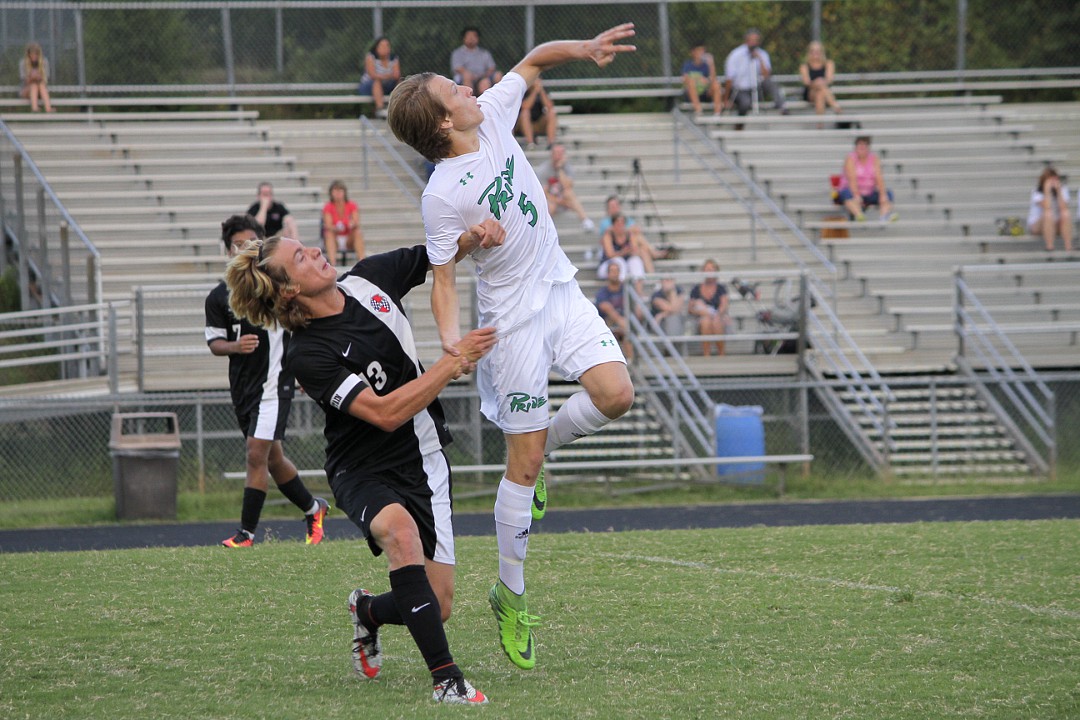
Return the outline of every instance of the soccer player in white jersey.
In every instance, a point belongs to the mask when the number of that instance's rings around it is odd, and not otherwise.
[[[461,338],[455,255],[459,236],[470,227],[493,219],[507,232],[503,246],[473,251],[481,326],[495,326],[500,342],[477,366],[482,412],[503,430],[508,449],[507,468],[498,489],[494,510],[499,552],[499,578],[488,596],[499,626],[502,647],[513,663],[526,670],[536,665],[532,628],[539,619],[528,613],[523,567],[532,520],[541,516],[547,500],[542,471],[545,456],[562,445],[595,432],[630,409],[635,394],[620,346],[574,279],[576,269],[562,251],[541,184],[512,133],[524,93],[542,71],[573,60],[592,61],[602,68],[635,46],[616,44],[634,35],[632,23],[606,30],[589,41],[553,41],[538,46],[478,100],[469,88],[429,72],[402,80],[389,99],[388,122],[394,134],[436,165],[421,203],[433,273],[432,307],[444,349],[449,353]],[[548,419],[548,374],[552,369],[584,387]]]

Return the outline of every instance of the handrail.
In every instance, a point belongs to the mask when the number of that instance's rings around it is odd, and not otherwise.
[[[678,129],[687,130],[700,142],[710,149],[714,157],[721,161],[728,170],[737,176],[751,194],[767,208],[799,241],[805,250],[813,256],[827,273],[832,274],[834,288],[839,274],[837,268],[827,257],[802,231],[795,223],[775,202],[763,188],[745,172],[731,156],[716,145],[697,125],[687,118],[685,114],[676,108],[672,112],[676,126],[676,142],[678,143]],[[700,153],[694,152],[691,156],[750,213],[754,221],[760,223],[766,230],[770,237],[801,270],[810,270],[807,265],[776,232],[762,215],[729,183],[702,159]]]
[[[737,191],[696,153],[691,154],[708,172],[746,207],[756,222],[760,222],[772,240],[777,243],[794,262],[806,280],[808,295],[803,300],[806,305],[806,331],[813,350],[804,355],[805,366],[820,379],[828,372],[849,379],[848,389],[857,413],[879,434],[887,451],[892,452],[896,447],[890,435],[895,423],[889,419],[887,405],[894,400],[893,393],[843,325],[836,312],[838,272],[836,267],[775,202],[765,190],[695,124],[676,108],[672,111],[675,121],[676,144],[680,128],[688,131],[743,183],[755,199],[771,211],[800,242],[804,248],[831,277],[832,291],[823,291],[821,278],[773,229],[757,210],[738,197]],[[819,392],[823,402],[867,461],[881,470],[887,462],[845,404],[828,391]],[[875,388],[882,396],[884,403],[875,396]]]
[[[657,396],[665,392],[671,404],[671,408],[664,408],[662,403],[655,403],[651,406],[657,411],[675,441],[676,447],[696,456],[712,452],[712,425],[704,409],[712,406],[712,401],[671,340],[664,333],[648,310],[648,303],[637,293],[632,284],[624,286],[629,308],[641,308],[644,321],[638,318],[636,312],[629,312],[629,338],[638,361],[630,367],[635,373],[642,374],[641,364],[647,365],[654,381],[658,381],[660,386],[656,391]],[[697,447],[683,433],[688,430]]]
[[[0,129],[22,158],[25,165],[38,181],[48,197],[57,208],[63,220],[67,223],[69,228],[84,245],[87,250],[95,257],[100,258],[100,253],[84,233],[79,225],[66,209],[30,155],[11,130],[7,123],[0,119]]]
[[[1039,469],[1052,475],[1056,469],[1057,452],[1055,398],[1054,394],[999,325],[965,279],[964,274],[1000,273],[1003,268],[999,265],[987,266],[960,266],[954,272],[955,296],[955,329],[958,339],[957,366],[973,383],[977,392],[1018,446],[1024,450],[1030,462]],[[1064,270],[1075,273],[1080,263],[1015,265],[1007,269],[1023,272]],[[996,394],[991,392],[985,380],[967,357],[972,353],[981,361],[983,372],[995,382],[1000,392]],[[1042,452],[1035,446],[1032,435],[1044,447]],[[1025,423],[1022,428],[1014,413]],[[1033,394],[1030,387],[1034,388],[1039,397]],[[1019,374],[1013,367],[1020,367]]]
[[[400,179],[390,166],[376,153],[374,159],[383,172],[414,205],[420,207],[420,195],[426,186],[426,182],[418,175],[401,154],[375,126],[368,118],[360,115],[361,134],[364,159],[363,166],[365,187],[368,187],[368,137],[370,132],[386,152],[396,161],[397,165],[405,171],[407,177],[412,179],[419,193],[414,194]]]

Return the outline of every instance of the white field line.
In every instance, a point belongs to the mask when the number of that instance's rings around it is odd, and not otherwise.
[[[783,572],[768,572],[717,567],[702,562],[684,561],[671,558],[609,553],[598,553],[602,556],[621,560],[669,565],[704,570],[722,574],[741,575],[763,578],[778,578],[861,591],[892,593],[912,592],[914,595],[958,602],[971,601],[991,606],[997,606],[1026,611],[1033,614],[1051,617],[1080,620],[1080,612],[1058,608],[1037,606],[995,598],[938,591],[917,591],[906,588],[819,577]]]

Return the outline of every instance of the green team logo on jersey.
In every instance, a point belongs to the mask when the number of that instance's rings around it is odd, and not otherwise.
[[[614,339],[607,338],[600,340],[600,347],[611,347],[616,345],[616,341]]]
[[[502,215],[515,197],[513,188],[514,172],[514,159],[512,155],[506,159],[504,169],[483,191],[477,201],[477,205],[483,205],[486,201],[491,214],[498,220],[502,220]],[[538,220],[538,213],[534,204],[528,200],[526,193],[522,193],[518,199],[517,207],[521,210],[523,215],[530,218],[528,224],[534,227]],[[462,185],[466,184],[463,178]]]
[[[474,179],[474,175],[470,172],[467,172],[463,177],[459,179],[459,183],[463,186],[466,186],[469,180]]]
[[[547,402],[547,397],[534,397],[526,393],[515,392],[506,395],[510,402],[509,412],[527,412],[533,409],[543,407]]]

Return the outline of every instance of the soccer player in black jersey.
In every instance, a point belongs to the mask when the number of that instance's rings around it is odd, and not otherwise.
[[[380,626],[405,624],[420,650],[433,679],[435,702],[482,704],[487,699],[464,679],[450,652],[442,623],[451,615],[455,566],[450,469],[443,448],[450,440],[437,394],[452,380],[475,369],[475,363],[496,343],[493,327],[470,331],[426,371],[420,364],[411,326],[402,308],[402,297],[425,281],[430,265],[423,245],[366,257],[340,279],[320,250],[293,239],[276,237],[250,244],[230,262],[226,275],[233,312],[263,327],[281,326],[293,333],[286,363],[304,389],[325,410],[326,470],[338,506],[359,526],[374,554],[387,553],[391,591],[376,596],[364,589],[353,590],[348,601],[354,625],[353,664],[360,677],[375,678],[382,667]],[[463,254],[481,242],[501,242],[501,228],[493,222],[472,227],[460,237]]]
[[[282,444],[294,389],[293,375],[281,368],[290,335],[280,328],[268,331],[234,317],[228,306],[228,290],[223,280],[207,297],[205,303],[205,337],[211,352],[219,356],[228,356],[230,389],[235,412],[246,441],[246,478],[241,517],[241,526],[234,535],[221,543],[227,547],[247,547],[252,545],[268,489],[267,474],[271,476],[282,493],[305,514],[307,544],[318,544],[323,538],[323,522],[329,506],[325,499],[313,497],[300,478],[295,465],[284,455]],[[234,215],[222,223],[222,240],[231,259],[248,241],[264,237],[263,227],[250,215]]]

